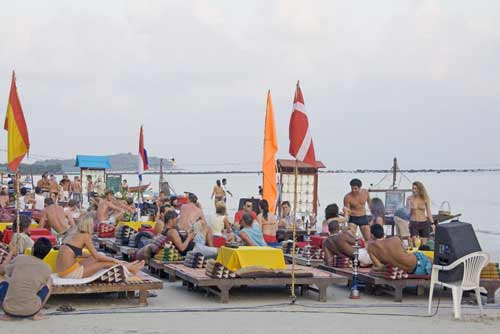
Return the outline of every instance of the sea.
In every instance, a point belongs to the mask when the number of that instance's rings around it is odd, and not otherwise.
[[[500,171],[483,171],[481,172],[434,172],[398,174],[396,184],[399,189],[410,189],[412,181],[421,181],[425,186],[431,199],[431,209],[433,213],[437,213],[445,201],[449,203],[452,213],[461,213],[459,220],[473,225],[477,237],[483,250],[489,252],[493,261],[500,262],[500,217],[496,217],[500,210],[500,179]],[[192,192],[197,194],[206,214],[215,212],[210,197],[215,181],[227,178],[228,188],[234,196],[228,198],[228,211],[231,215],[237,210],[239,198],[250,197],[258,197],[258,186],[262,184],[262,174],[256,172],[240,174],[231,173],[209,174],[164,174],[164,180],[168,181],[174,193]],[[363,173],[343,172],[341,173],[320,173],[318,183],[318,219],[322,222],[324,209],[328,204],[335,203],[342,207],[344,195],[350,190],[349,181],[353,178],[359,178],[363,183],[363,187],[377,189],[388,188],[392,183],[392,175],[388,174],[367,172]],[[159,187],[159,174],[144,174],[142,184],[151,183],[151,191],[158,192]],[[127,179],[129,186],[138,185],[138,177],[132,174],[123,174],[122,178]],[[447,210],[447,204],[442,207]],[[40,177],[35,176],[35,181]]]

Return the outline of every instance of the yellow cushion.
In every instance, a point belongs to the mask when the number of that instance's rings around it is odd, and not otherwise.
[[[221,247],[218,253],[217,262],[219,262],[232,271],[236,271],[242,268],[253,266],[259,266],[270,269],[285,269],[286,267],[284,259],[283,251],[280,249],[270,247],[248,246],[240,247],[236,249],[227,247]]]
[[[50,251],[43,260],[46,264],[48,264],[54,274],[56,271],[56,263],[59,250],[53,249]],[[32,252],[31,248],[27,248],[24,253],[26,255],[30,255],[33,253]],[[86,249],[83,250],[84,255],[90,256],[90,252]],[[84,258],[77,258],[77,261],[79,262]]]
[[[117,224],[117,228],[120,226],[124,225],[128,226],[136,231],[138,231],[142,224],[143,225],[148,225],[154,228],[156,224],[156,222],[150,222],[152,221],[146,222],[142,222],[136,221],[134,222],[120,222]]]

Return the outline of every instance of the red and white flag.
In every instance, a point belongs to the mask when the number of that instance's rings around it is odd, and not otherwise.
[[[298,81],[297,84],[293,104],[293,111],[290,119],[289,128],[289,141],[290,139],[289,153],[299,161],[307,163],[313,166],[316,166],[316,161],[313,143],[309,128],[309,123],[305,108],[304,100]]]
[[[139,142],[138,163],[138,172],[139,180],[142,181],[142,175],[145,171],[149,169],[149,165],[147,153],[146,149],[144,147],[143,128],[141,125],[140,131]]]

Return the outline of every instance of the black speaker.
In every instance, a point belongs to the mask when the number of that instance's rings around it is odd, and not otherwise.
[[[434,264],[446,266],[452,263],[456,260],[473,252],[481,251],[481,248],[471,224],[458,221],[454,221],[437,225],[435,237]],[[463,276],[463,267],[462,265],[450,271],[441,271],[439,274],[439,281],[446,282],[451,282],[460,281]]]

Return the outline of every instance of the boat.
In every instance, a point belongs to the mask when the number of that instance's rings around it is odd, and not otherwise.
[[[129,186],[128,188],[128,192],[131,193],[143,192],[147,190],[150,187],[151,183],[149,183],[149,184],[137,186]]]

